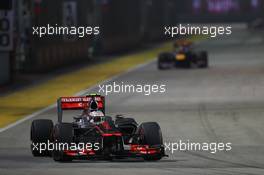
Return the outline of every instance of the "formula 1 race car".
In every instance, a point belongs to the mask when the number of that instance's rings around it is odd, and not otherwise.
[[[71,161],[74,159],[92,159],[94,158],[106,160],[118,159],[130,157],[140,157],[147,161],[154,161],[159,160],[166,155],[165,154],[161,130],[159,124],[155,122],[146,122],[139,125],[137,123],[133,118],[126,118],[120,115],[113,120],[113,118],[105,115],[105,97],[98,95],[90,95],[82,97],[62,97],[57,100],[58,114],[58,122],[54,125],[52,121],[47,119],[35,120],[32,122],[31,129],[31,151],[34,156],[52,156],[54,160],[62,162],[67,161]],[[73,122],[68,123],[62,122],[62,118],[64,110],[81,110],[84,112],[79,116],[73,118]]]
[[[158,59],[158,69],[162,70],[171,68],[175,67],[192,68],[190,67],[207,68],[208,66],[208,55],[206,51],[194,51],[192,47],[192,42],[185,40],[180,40],[174,43],[175,52],[166,52],[159,54]]]

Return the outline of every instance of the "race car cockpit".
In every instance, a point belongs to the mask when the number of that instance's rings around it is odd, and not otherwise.
[[[92,100],[84,109],[82,113],[82,114],[77,117],[74,117],[74,123],[76,123],[79,128],[85,128],[90,126],[88,125],[96,125],[100,124],[105,121],[104,120],[105,114],[100,110],[99,110],[97,102],[94,100]]]

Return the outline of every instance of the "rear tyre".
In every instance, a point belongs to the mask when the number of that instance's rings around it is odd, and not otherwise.
[[[52,131],[53,131],[53,123],[51,120],[41,119],[39,120],[34,120],[31,125],[31,149],[32,155],[36,157],[41,156],[50,156],[50,152],[46,149],[47,150],[41,151],[39,150],[40,146],[40,144],[46,144],[46,148],[48,140],[50,140]]]
[[[158,57],[158,63],[157,65],[159,66],[157,66],[159,70],[163,70],[168,69],[173,65],[174,65],[174,58],[172,54],[170,53],[161,53]]]
[[[198,62],[198,67],[201,68],[207,68],[208,66],[208,55],[206,51],[202,51],[200,54],[199,58],[197,59],[199,59]]]
[[[165,66],[164,68],[161,60],[158,60],[158,69],[160,70],[164,70],[165,68]]]
[[[72,161],[73,159],[73,158],[65,154],[65,152],[64,152],[67,147],[65,146],[67,143],[69,147],[73,140],[73,127],[71,123],[59,123],[61,124],[57,124],[54,129],[54,133],[55,143],[58,145],[62,144],[61,145],[59,148],[59,150],[54,149],[52,153],[53,160],[56,161],[61,162],[65,162]]]
[[[160,147],[163,145],[163,141],[162,134],[159,124],[155,122],[145,122],[147,123],[142,123],[139,127],[140,142],[142,142],[139,144],[148,145],[151,147],[155,146]],[[142,158],[147,161],[156,161],[161,159],[164,154],[164,150],[161,150],[161,152],[157,154],[151,155],[147,155]]]

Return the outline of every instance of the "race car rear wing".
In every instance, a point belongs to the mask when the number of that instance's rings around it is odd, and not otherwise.
[[[96,95],[94,96],[75,97],[60,97],[57,101],[58,123],[59,122],[60,124],[62,121],[63,111],[66,110],[81,110],[88,109],[92,107],[94,108],[94,105],[91,105],[96,103],[96,108],[104,113],[105,113],[105,98],[104,96]]]

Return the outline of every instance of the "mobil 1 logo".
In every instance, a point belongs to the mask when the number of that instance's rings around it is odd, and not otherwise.
[[[0,10],[0,51],[8,51],[12,50],[13,44],[13,11],[10,11]]]

